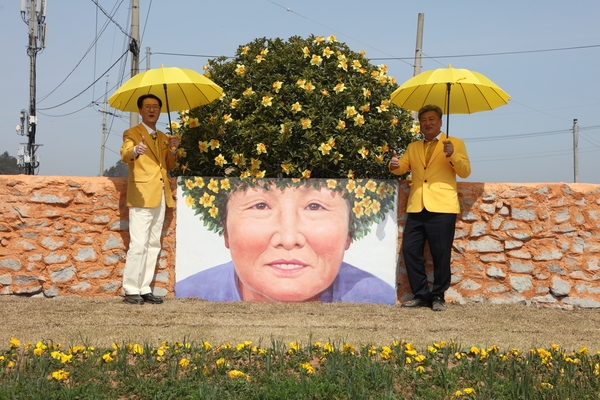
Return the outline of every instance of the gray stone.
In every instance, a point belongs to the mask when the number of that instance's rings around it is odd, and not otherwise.
[[[506,250],[510,250],[520,248],[523,246],[523,242],[522,241],[514,240],[506,240],[504,243],[504,245]]]
[[[517,273],[529,273],[533,272],[534,268],[533,264],[531,263],[526,263],[514,262],[512,261],[508,263],[510,270]]]
[[[2,274],[4,275],[0,275],[0,285],[6,286],[10,285],[13,281],[12,276],[11,274]]]
[[[508,255],[515,258],[524,259],[530,259],[533,257],[532,256],[529,252],[520,250],[513,250],[515,251],[510,251],[509,250]]]
[[[480,205],[480,209],[484,212],[488,214],[494,214],[496,210],[495,206],[492,204],[485,204],[485,203]]]
[[[503,285],[493,285],[486,287],[485,291],[491,293],[503,293],[507,291],[507,288]]]
[[[78,250],[77,254],[74,257],[75,260],[81,262],[89,261],[93,261],[96,260],[96,254],[93,248],[89,247],[85,247],[87,248],[82,248]]]
[[[463,290],[477,290],[481,288],[481,284],[478,283],[470,279],[466,279],[461,283],[460,288]]]
[[[514,276],[514,275],[509,278],[512,289],[520,293],[525,292],[531,289],[532,287],[532,277],[530,276]]]
[[[158,282],[167,283],[169,282],[169,273],[166,271],[162,271],[154,275],[154,280]]]
[[[477,214],[474,213],[470,211],[466,211],[461,214],[461,220],[464,221],[476,221],[479,219],[477,215]]]
[[[31,243],[27,241],[21,240],[22,241],[18,241],[16,244],[22,247],[24,251],[25,250],[28,251],[36,249],[36,246],[35,246]]]
[[[60,254],[52,253],[50,254],[44,258],[44,262],[49,265],[61,263],[63,263],[67,261],[67,256],[64,254]]]
[[[515,232],[507,232],[507,235],[511,237],[520,241],[526,241],[531,239],[531,234],[527,232],[519,231]]]
[[[44,296],[50,298],[57,297],[59,294],[59,292],[57,288],[52,286],[43,291]]]
[[[478,237],[486,234],[487,232],[487,228],[486,223],[482,222],[477,222],[472,225],[471,234],[471,236],[476,237]]]
[[[557,299],[553,296],[550,294],[548,294],[544,296],[535,296],[531,298],[531,302],[534,303],[549,304],[553,304],[557,303]]]
[[[92,286],[87,282],[82,282],[78,284],[71,286],[72,289],[76,291],[86,291]]]
[[[550,290],[553,295],[557,297],[563,297],[568,295],[571,290],[571,284],[568,282],[556,276],[552,278]]]
[[[53,251],[60,248],[64,247],[64,241],[58,241],[53,239],[49,237],[45,237],[42,241],[41,243],[43,247],[49,250]]]
[[[534,260],[539,261],[545,261],[558,260],[562,259],[562,255],[563,256],[561,252],[557,250],[554,250],[550,251],[545,251],[534,257]]]
[[[110,273],[110,271],[106,269],[101,269],[99,270],[93,271],[81,274],[82,279],[83,278],[99,278],[108,276]]]
[[[511,215],[515,220],[532,221],[536,220],[537,218],[535,210],[525,209],[513,208],[512,211]]]
[[[584,293],[596,294],[600,294],[600,287],[592,286],[582,283],[575,285],[575,289],[579,294]]]
[[[156,296],[160,297],[164,297],[169,293],[167,289],[159,287],[154,287],[153,290],[153,294]]]
[[[0,260],[0,268],[6,268],[10,269],[14,271],[18,271],[21,269],[22,265],[20,260],[12,258],[6,258]]]
[[[118,281],[113,282],[107,283],[100,287],[100,290],[104,292],[114,292],[121,288],[122,286],[122,282]]]
[[[487,276],[491,277],[492,278],[500,278],[498,279],[504,278],[506,277],[506,273],[501,269],[497,267],[493,266],[491,267],[489,267],[486,271]]]
[[[56,271],[50,273],[50,276],[53,282],[62,282],[70,280],[75,276],[76,271],[75,267],[71,266],[69,266]]]
[[[112,265],[117,263],[123,260],[125,260],[126,254],[125,252],[119,252],[115,254],[104,255],[104,264],[107,265]]]
[[[570,218],[570,214],[568,210],[561,210],[555,214],[554,219],[556,223],[563,223],[569,220]]]
[[[121,238],[116,235],[112,233],[111,233],[105,242],[103,246],[103,251],[120,248],[124,248],[125,247]]]
[[[553,274],[566,275],[567,273],[560,265],[553,263],[551,263],[547,265],[547,269],[549,273]]]
[[[106,215],[95,215],[93,218],[92,222],[96,224],[105,224],[109,222],[110,220],[110,218]]]
[[[54,195],[48,195],[40,194],[36,192],[36,193],[28,200],[35,203],[56,204],[68,204],[72,199],[68,197],[61,197]]]
[[[467,251],[476,251],[481,253],[492,252],[499,252],[503,251],[503,247],[501,242],[497,240],[488,237],[475,241],[469,241],[467,245]]]
[[[600,308],[600,302],[597,301],[592,299],[582,298],[567,297],[561,300],[565,304],[578,307],[581,308]]]
[[[506,259],[505,255],[501,253],[497,253],[499,254],[483,254],[479,257],[481,261],[486,262],[504,262]]]
[[[495,297],[490,299],[489,301],[490,303],[495,305],[512,304],[522,304],[526,305],[527,304],[527,300],[522,296],[512,295],[514,296],[502,297]]]

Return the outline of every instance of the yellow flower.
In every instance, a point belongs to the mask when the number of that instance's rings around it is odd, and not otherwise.
[[[377,111],[380,113],[389,111],[390,102],[386,100],[387,101],[382,102],[377,108],[376,106]]]
[[[180,128],[180,124],[176,121],[172,121],[171,124],[171,128],[172,132],[177,132]]]
[[[266,170],[258,171],[260,170],[252,170],[251,172],[254,177],[259,178],[264,178],[266,175]]]
[[[205,192],[202,197],[201,196],[198,200],[198,203],[206,208],[209,208],[213,206],[213,201],[217,198],[213,195],[209,195],[209,194]]]
[[[366,103],[368,104],[365,104],[360,107],[360,111],[363,112],[369,112],[370,110],[370,104]]]
[[[300,367],[308,374],[314,374],[315,371],[313,366],[308,362],[302,364],[300,364]]]
[[[327,58],[329,58],[335,53],[329,48],[331,47],[326,47],[323,51],[322,55]]]
[[[348,67],[348,63],[345,57],[342,58],[338,57],[339,62],[338,63],[337,67],[344,70],[345,71],[347,71]]]
[[[325,155],[329,154],[332,148],[328,143],[321,143],[318,149],[324,155]]]
[[[288,352],[288,354],[293,354],[301,351],[301,347],[300,343],[296,342],[290,342]]]
[[[369,154],[369,150],[367,149],[363,146],[358,152],[362,157],[363,159],[367,158],[368,154]]]
[[[223,155],[221,154],[220,154],[214,159],[215,161],[215,165],[222,166],[225,164],[227,164],[227,162]]]
[[[355,175],[353,170],[351,169],[349,169],[347,174],[347,178],[350,179],[354,179]]]
[[[304,89],[308,92],[312,92],[315,88],[315,87],[312,83],[308,82],[304,85]]]
[[[102,358],[105,363],[110,363],[115,360],[111,357],[111,353],[107,353],[103,355]]]
[[[269,50],[268,48],[265,48],[261,50],[260,53],[260,54],[264,56],[264,55],[268,54]]]
[[[580,355],[588,355],[588,353],[587,346],[583,346],[576,352]]]
[[[358,113],[354,119],[356,125],[360,126],[364,125],[366,121],[365,120],[364,116]]]
[[[203,348],[208,351],[212,349],[212,345],[208,342],[204,341],[203,344]]]
[[[422,362],[427,358],[423,355],[419,355],[414,358],[416,362]]]
[[[211,150],[213,150],[220,147],[220,143],[219,140],[215,139],[212,139],[209,144],[211,148]]]
[[[13,337],[10,340],[10,348],[13,349],[20,347],[21,343],[19,340]]]
[[[266,107],[271,106],[272,106],[272,101],[273,97],[269,96],[264,96],[262,99],[262,105]]]
[[[250,377],[242,372],[238,370],[232,370],[228,372],[228,374],[231,379],[240,378],[244,378],[248,380],[250,379]]]
[[[321,89],[321,94],[324,96],[329,96],[329,91],[325,89],[323,89],[322,91]]]
[[[247,54],[249,50],[249,47],[247,46],[243,46],[241,49],[240,54]]]
[[[326,41],[332,43],[337,41],[337,40],[336,36],[332,35],[329,35],[326,39]]]
[[[252,170],[256,170],[260,169],[260,167],[262,163],[262,161],[257,159],[251,158],[251,168]]]
[[[261,55],[256,55],[255,58],[255,62],[257,63],[261,63],[263,59],[263,56]]]
[[[345,90],[346,88],[344,84],[343,83],[339,83],[334,87],[334,91],[338,94]]]
[[[244,97],[245,96],[250,96],[254,94],[255,93],[252,88],[252,87],[248,88],[243,92]]]
[[[140,355],[144,354],[144,348],[138,344],[134,344],[133,349],[133,354],[137,354]]]
[[[463,391],[466,395],[476,394],[475,389],[468,387],[470,388],[464,388]]]
[[[310,178],[311,172],[310,170],[304,170],[302,173],[301,177],[306,179]]]
[[[241,76],[245,75],[246,71],[245,66],[241,64],[238,64],[236,67],[235,72],[236,74]]]
[[[284,134],[288,132],[289,132],[289,127],[285,124],[280,124],[280,133]]]
[[[189,360],[186,358],[182,358],[179,362],[179,366],[183,368],[185,368],[190,364],[190,360]]]
[[[302,110],[302,107],[300,103],[298,101],[291,106],[291,111],[294,113],[298,112]],[[283,127],[283,124],[282,125]]]
[[[371,90],[367,88],[363,88],[362,90],[363,92],[363,96],[366,98],[370,97],[372,94]]]
[[[232,122],[232,119],[230,114],[225,114],[224,113],[223,118],[225,124]]]
[[[312,122],[311,120],[307,118],[308,119],[301,119],[302,130],[303,129],[310,129],[312,126]]]
[[[325,38],[323,36],[319,36],[315,38],[314,43],[321,43],[325,41]]]
[[[319,56],[315,54],[314,56],[313,54],[310,63],[311,65],[318,66],[322,63],[322,57]]]
[[[280,89],[282,88],[283,82],[279,81],[277,81],[272,84],[272,88],[274,89],[276,93],[279,93]]]
[[[356,110],[354,106],[347,106],[345,110],[345,114],[347,118],[351,118],[355,116],[358,112]]]
[[[188,126],[191,128],[195,128],[199,126],[200,125],[199,122],[198,118],[192,118],[188,120]]]
[[[336,129],[340,130],[344,130],[346,127],[346,122],[342,120],[338,120],[338,122],[336,128]]]
[[[352,67],[354,70],[358,70],[362,67],[361,63],[357,60],[353,60],[352,63]]]
[[[232,99],[230,103],[230,107],[235,109],[236,108],[239,106],[240,100],[238,99]]]
[[[298,79],[296,83],[298,87],[304,88],[304,87],[306,83],[306,81],[302,79]]]
[[[293,164],[286,163],[285,164],[281,164],[282,171],[287,174],[289,175],[291,171],[292,165]]]
[[[59,370],[52,372],[52,378],[58,381],[61,381],[66,379],[70,376],[70,372],[65,371],[61,369],[62,370]]]
[[[258,143],[256,146],[257,155],[258,154],[267,153],[267,149],[265,144],[263,143]]]
[[[415,371],[422,374],[423,373],[425,373],[425,368],[421,365],[420,365],[415,368]]]
[[[309,48],[308,47],[304,47],[302,50],[303,54],[303,58],[305,58],[310,57],[311,53]]]

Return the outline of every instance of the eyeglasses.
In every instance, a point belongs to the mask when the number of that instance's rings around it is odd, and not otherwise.
[[[153,109],[151,110],[157,110],[161,108],[159,105],[151,104],[147,104],[142,107],[147,110]]]

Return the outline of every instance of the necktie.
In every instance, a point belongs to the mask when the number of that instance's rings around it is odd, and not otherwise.
[[[426,141],[424,142],[425,146],[425,163],[428,164],[431,158],[434,149],[438,141],[437,139],[432,139],[434,140]]]

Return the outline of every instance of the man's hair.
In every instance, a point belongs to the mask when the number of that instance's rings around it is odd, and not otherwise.
[[[137,103],[138,109],[141,109],[143,105],[143,101],[148,98],[150,98],[154,99],[158,101],[160,107],[162,108],[162,101],[160,98],[153,94],[144,94],[146,95],[142,95],[138,98]]]
[[[430,104],[424,106],[419,110],[418,115],[418,119],[420,120],[421,115],[426,112],[431,111],[432,111],[436,112],[439,118],[441,119],[443,114],[441,109],[439,106]]]

